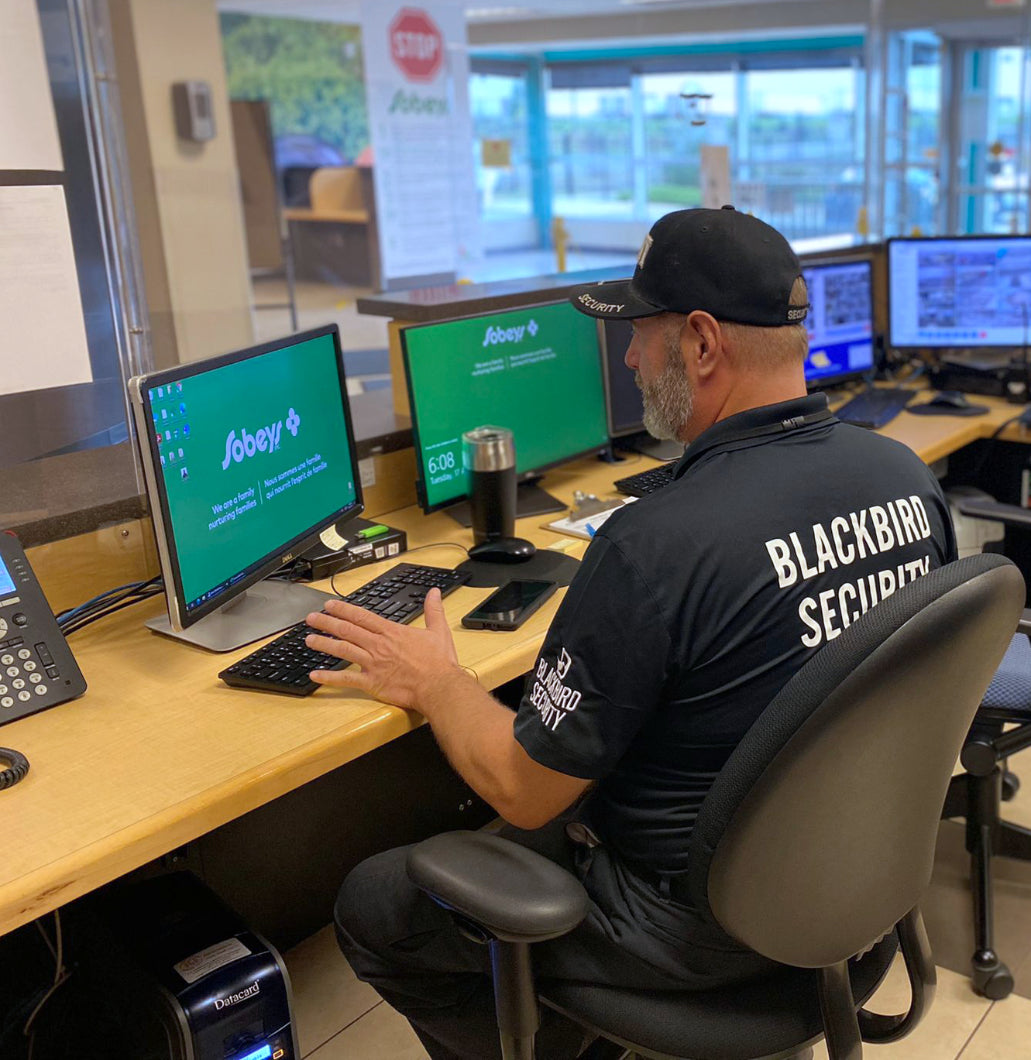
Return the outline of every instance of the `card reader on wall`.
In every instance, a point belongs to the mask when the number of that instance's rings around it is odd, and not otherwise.
[[[319,542],[300,556],[293,564],[292,573],[297,579],[315,581],[327,578],[340,571],[395,557],[407,549],[407,538],[405,532],[374,521],[358,518],[348,520],[342,534],[332,527],[322,535]]]

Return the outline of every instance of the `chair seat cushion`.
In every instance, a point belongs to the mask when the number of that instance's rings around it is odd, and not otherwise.
[[[815,971],[785,967],[781,973],[742,985],[701,992],[645,992],[583,984],[572,981],[542,980],[537,986],[543,999],[579,1021],[619,1040],[665,1056],[697,1060],[753,1060],[800,1047],[823,1034]],[[850,969],[857,1007],[865,1003],[885,976],[898,947],[894,931]]]
[[[1007,721],[1031,721],[1031,642],[1025,634],[1018,634],[1013,637],[984,697],[978,716]]]

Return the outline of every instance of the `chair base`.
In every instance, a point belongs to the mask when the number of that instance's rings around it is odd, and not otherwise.
[[[971,982],[975,993],[993,1000],[1002,1000],[1012,992],[1014,984],[1013,974],[995,951],[992,859],[998,856],[1031,862],[1031,830],[1002,820],[999,811],[1009,787],[1011,797],[1019,786],[1019,779],[997,766],[984,775],[963,774],[953,778],[950,784],[942,816],[966,818],[966,848],[970,855],[971,896],[976,950],[971,959]]]
[[[993,950],[986,950],[975,953],[971,959],[971,982],[975,993],[991,1000],[1001,1000],[1009,996],[1014,987],[1014,978],[1007,965],[1001,961]]]

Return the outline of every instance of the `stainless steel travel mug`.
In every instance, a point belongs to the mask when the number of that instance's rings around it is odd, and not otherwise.
[[[470,476],[470,504],[473,535],[475,544],[513,536],[516,511],[516,465],[514,439],[511,429],[483,425],[462,435],[464,465]]]

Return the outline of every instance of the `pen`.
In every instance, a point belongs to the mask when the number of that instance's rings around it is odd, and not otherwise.
[[[596,534],[596,530],[590,523],[586,523],[585,526],[590,538],[594,538]]]

